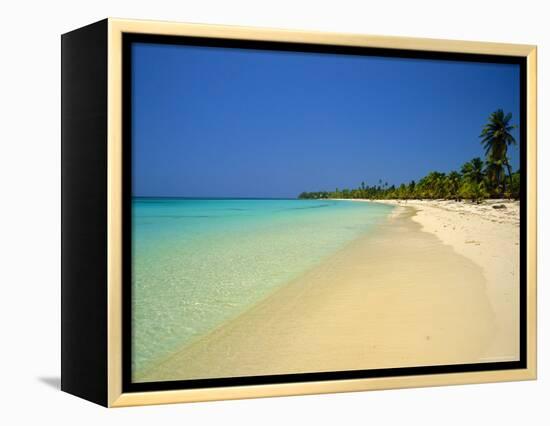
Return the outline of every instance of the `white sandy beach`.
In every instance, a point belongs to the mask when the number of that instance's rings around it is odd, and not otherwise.
[[[374,232],[353,242],[234,320],[223,325],[153,368],[136,376],[136,381],[165,380],[347,370],[514,360],[518,358],[519,236],[518,203],[504,202],[506,209],[494,210],[490,203],[479,205],[452,202],[422,201],[388,202],[400,205],[386,222]]]
[[[486,354],[487,361],[506,360],[514,360],[519,358],[519,265],[520,261],[519,234],[519,202],[506,200],[488,200],[480,204],[468,202],[415,200],[401,201],[379,201],[389,204],[414,207],[418,213],[412,218],[422,226],[422,230],[434,234],[445,244],[449,245],[458,253],[470,259],[482,268],[490,301],[496,316],[497,331],[493,343]]]

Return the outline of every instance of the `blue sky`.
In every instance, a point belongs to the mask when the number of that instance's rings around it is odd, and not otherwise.
[[[238,197],[296,197],[300,192],[359,186],[362,181],[376,185],[379,179],[392,185],[416,180],[433,170],[445,172],[459,169],[461,164],[476,156],[484,157],[479,135],[488,115],[499,107],[513,114],[513,123],[519,124],[519,66],[515,65],[267,51],[135,43],[132,48],[132,129],[133,195],[140,196]],[[513,169],[519,166],[519,149],[515,146],[510,152]]]

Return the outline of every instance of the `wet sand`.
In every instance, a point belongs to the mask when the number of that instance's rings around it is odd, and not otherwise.
[[[430,232],[425,232],[415,218],[416,208],[398,207],[389,219],[376,230],[348,245],[299,278],[278,290],[253,308],[176,353],[159,365],[136,376],[135,381],[155,381],[365,369],[479,362],[487,361],[501,326],[488,292],[487,280],[481,267]]]

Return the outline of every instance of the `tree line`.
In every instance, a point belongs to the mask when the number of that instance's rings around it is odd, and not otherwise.
[[[463,164],[459,171],[451,171],[447,173],[432,171],[418,181],[412,181],[398,185],[391,185],[379,179],[377,184],[369,185],[363,182],[356,188],[336,189],[332,191],[302,192],[298,198],[305,199],[339,198],[350,199],[429,199],[470,200],[477,202],[489,198],[508,198],[519,199],[520,193],[520,174],[519,170],[512,172],[508,154],[509,146],[518,144],[511,133],[516,126],[511,124],[512,113],[505,114],[503,110],[499,109],[491,114],[480,135],[481,141],[485,154],[485,160],[477,157]]]

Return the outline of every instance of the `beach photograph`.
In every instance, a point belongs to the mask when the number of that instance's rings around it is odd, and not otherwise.
[[[131,382],[138,383],[507,362],[520,360],[520,203],[522,189],[520,65],[513,63],[309,52],[135,42],[131,46]]]

